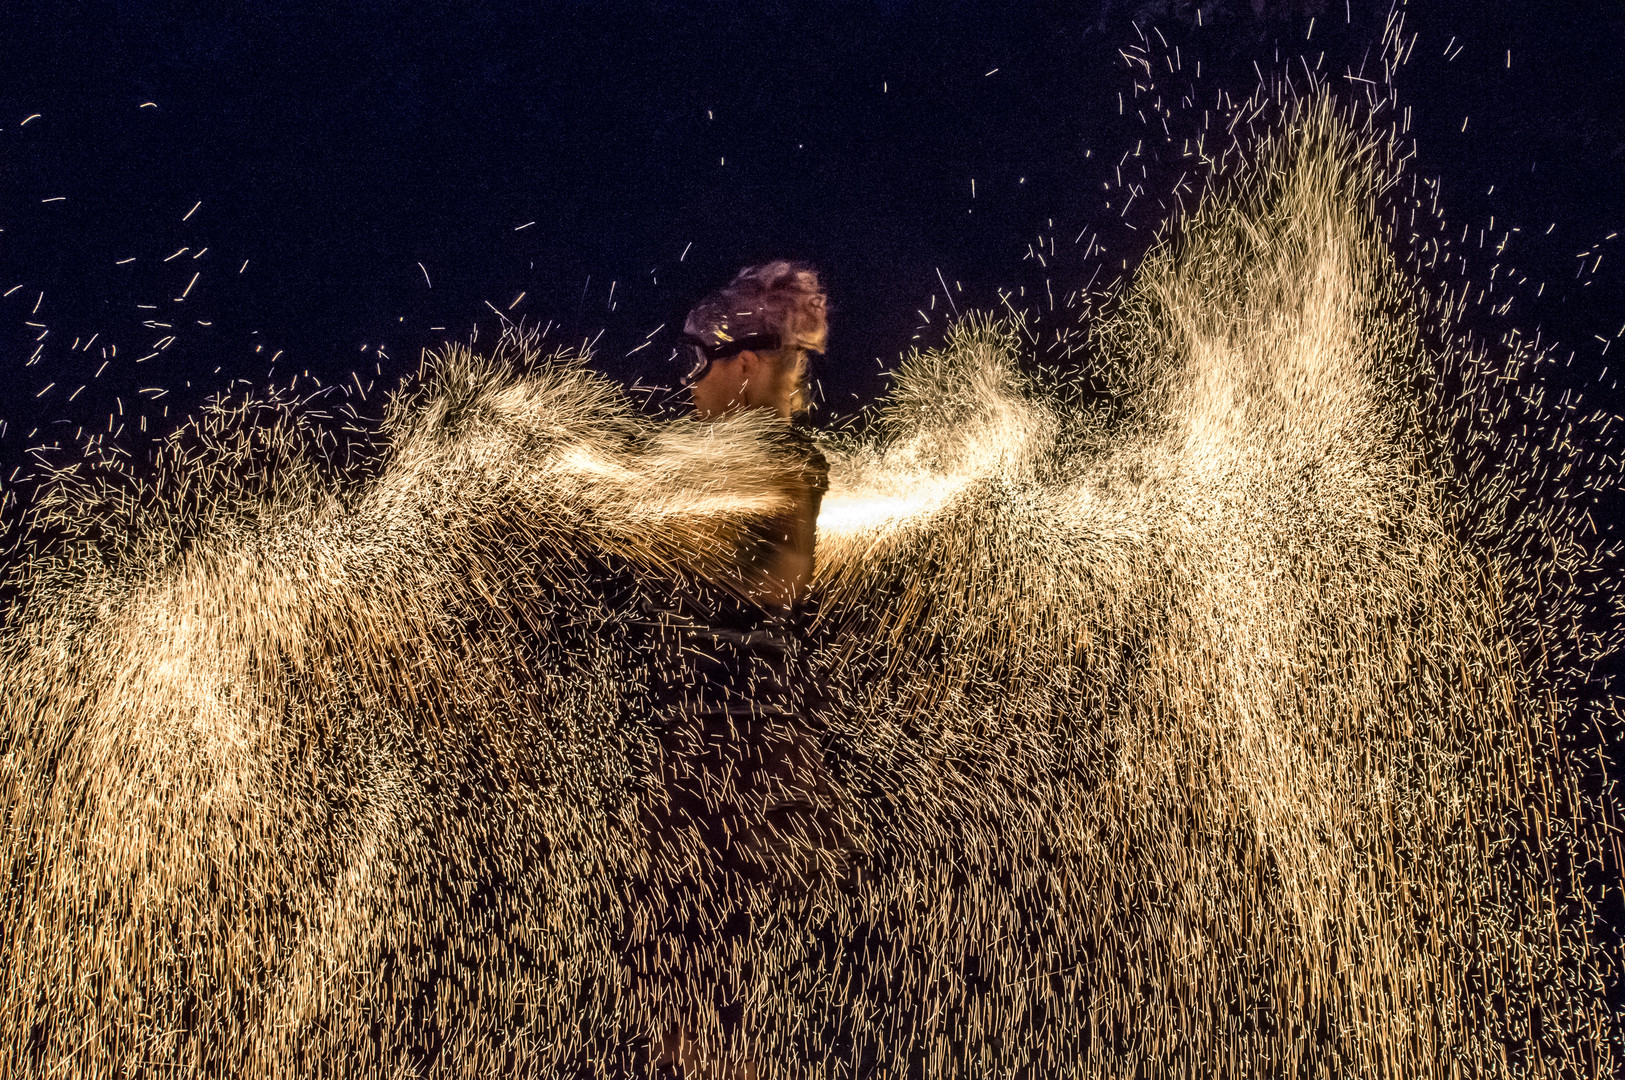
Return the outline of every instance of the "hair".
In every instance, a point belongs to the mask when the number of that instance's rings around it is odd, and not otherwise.
[[[777,333],[783,343],[823,352],[827,339],[827,299],[815,270],[805,264],[780,260],[741,269],[729,284],[708,295],[693,308],[685,320],[684,333],[712,344],[760,333]]]

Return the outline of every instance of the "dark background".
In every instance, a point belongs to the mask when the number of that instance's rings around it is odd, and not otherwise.
[[[818,372],[829,422],[872,399],[903,349],[941,333],[944,279],[960,307],[1040,304],[1131,267],[1160,220],[1180,162],[1165,149],[1126,218],[1113,169],[1156,128],[1117,103],[1137,79],[1119,48],[1176,44],[1194,107],[1175,109],[1174,135],[1194,133],[1210,93],[1250,94],[1259,74],[1317,64],[1335,85],[1361,89],[1339,71],[1381,78],[1378,43],[1391,8],[1364,0],[1220,0],[1057,4],[935,2],[418,4],[342,0],[236,5],[129,0],[110,4],[9,4],[0,13],[0,280],[0,315],[0,481],[26,494],[27,449],[124,424],[118,443],[143,456],[134,415],[151,413],[150,436],[233,379],[371,386],[364,412],[439,342],[494,332],[498,315],[547,326],[558,343],[594,341],[599,367],[626,381],[666,382],[671,330],[691,302],[744,263],[784,255],[809,259],[825,273],[836,313],[831,352]],[[1530,282],[1504,322],[1482,316],[1488,339],[1514,325],[1579,351],[1565,378],[1611,380],[1602,350],[1625,326],[1616,230],[1625,208],[1625,9],[1618,3],[1476,2],[1400,8],[1416,44],[1396,79],[1424,176],[1438,176],[1451,225],[1513,234],[1507,251],[1468,266],[1475,279],[1513,264]],[[1053,241],[1041,268],[1033,246]]]

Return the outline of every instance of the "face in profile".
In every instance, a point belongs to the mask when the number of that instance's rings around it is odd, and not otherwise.
[[[807,348],[790,347],[770,352],[748,351],[712,364],[706,374],[691,385],[692,404],[701,417],[716,418],[740,408],[766,408],[787,419],[808,408],[807,377],[809,366]]]

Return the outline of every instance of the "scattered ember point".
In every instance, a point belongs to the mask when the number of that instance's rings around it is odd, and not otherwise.
[[[761,1075],[1116,1076],[1616,1075],[1616,1023],[1603,993],[1607,958],[1574,867],[1616,858],[1554,732],[1570,725],[1579,682],[1616,641],[1581,641],[1578,581],[1619,582],[1581,528],[1582,430],[1535,441],[1504,421],[1560,422],[1514,392],[1541,354],[1478,348],[1397,256],[1399,151],[1324,95],[1254,101],[1249,140],[1087,325],[1088,388],[1039,368],[1020,319],[966,315],[939,349],[912,354],[868,429],[826,441],[833,481],[821,524],[813,649],[831,772],[862,828],[863,875],[789,895],[726,877],[697,845],[652,851],[639,812],[659,797],[640,598],[694,575],[726,577],[749,524],[778,510],[788,467],[762,422],[650,421],[576,358],[512,331],[488,357],[449,347],[393,399],[367,453],[344,454],[326,417],[284,395],[222,398],[164,442],[155,477],[66,467],[36,493],[21,527],[0,651],[0,1074],[568,1076],[647,1071],[649,1039],[680,1027],[705,1059],[755,1063]],[[744,911],[753,929],[714,948],[671,932],[676,921],[732,926]],[[743,1019],[724,1023],[705,993],[725,969],[744,988]]]

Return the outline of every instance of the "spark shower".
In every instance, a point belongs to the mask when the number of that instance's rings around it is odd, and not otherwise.
[[[713,425],[647,418],[578,355],[516,330],[487,352],[449,345],[394,397],[360,453],[334,455],[332,424],[272,392],[222,397],[164,441],[151,477],[65,468],[29,504],[0,651],[1,1072],[17,1075],[593,1075],[636,1066],[645,1035],[680,1022],[721,1053],[727,1034],[703,1000],[640,995],[637,965],[682,972],[693,987],[735,970],[745,989],[747,1051],[768,1075],[1608,1076],[1619,1068],[1619,1032],[1604,993],[1617,959],[1593,928],[1583,866],[1618,863],[1603,808],[1584,795],[1557,731],[1590,707],[1577,689],[1617,643],[1581,633],[1587,587],[1618,585],[1617,562],[1587,531],[1587,492],[1606,484],[1587,417],[1519,391],[1548,358],[1532,346],[1490,350],[1464,331],[1470,288],[1428,276],[1449,245],[1412,224],[1431,213],[1380,105],[1278,80],[1215,119],[1201,162],[1212,178],[1127,278],[1074,310],[1080,368],[1041,363],[1043,326],[1011,313],[966,315],[939,346],[910,355],[867,426],[828,438],[833,483],[821,521],[815,645],[832,772],[860,822],[868,873],[855,888],[788,897],[735,882],[704,886],[698,850],[651,855],[637,815],[657,784],[631,595],[685,574],[724,572],[741,529],[778,506],[785,468],[748,416]],[[748,908],[757,930],[740,951],[696,951],[666,929],[677,903],[719,921]]]

